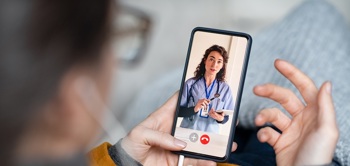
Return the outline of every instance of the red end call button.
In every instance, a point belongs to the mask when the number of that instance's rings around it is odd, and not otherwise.
[[[200,142],[205,145],[206,143],[207,145],[210,141],[210,137],[207,135],[205,134],[200,137]]]

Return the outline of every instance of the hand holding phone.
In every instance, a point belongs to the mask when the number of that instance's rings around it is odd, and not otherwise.
[[[217,161],[225,161],[230,153],[234,134],[242,91],[252,40],[248,34],[236,32],[205,28],[195,28],[192,33],[183,76],[180,91],[174,122],[172,130],[172,135],[186,142],[188,146],[183,150],[175,153],[191,157]]]
[[[141,123],[134,127],[128,135],[122,139],[121,143],[124,151],[128,154],[134,159],[144,165],[168,165],[170,164],[175,165],[178,161],[179,156],[170,152],[172,150],[179,150],[184,148],[186,144],[180,140],[177,140],[169,134],[172,126],[172,121],[175,110],[177,100],[179,94],[175,93],[166,103],[148,117]],[[198,160],[190,158],[185,158],[184,165],[191,165],[196,166],[211,165],[216,164],[212,161],[206,160]],[[234,151],[236,147],[234,143],[232,150]]]

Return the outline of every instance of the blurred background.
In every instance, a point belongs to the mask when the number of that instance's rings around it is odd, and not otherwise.
[[[157,80],[163,79],[172,74],[177,74],[176,77],[181,78],[181,71],[184,65],[190,37],[191,30],[195,27],[200,26],[250,33],[253,37],[265,28],[267,28],[283,18],[296,7],[301,4],[304,0],[285,1],[275,0],[251,0],[247,1],[231,0],[179,0],[175,1],[163,0],[150,0],[146,1],[136,0],[122,0],[122,4],[138,9],[142,11],[151,18],[151,34],[148,42],[148,46],[143,60],[137,65],[130,68],[118,68],[112,93],[110,105],[114,114],[127,131],[149,114],[149,111],[137,110],[132,110],[133,105],[141,103],[135,103],[135,100],[140,99],[139,94],[150,86],[157,83]],[[335,6],[345,17],[348,23],[350,22],[350,1],[346,0],[329,0],[329,2]],[[155,92],[147,95],[150,98],[154,97],[159,98]],[[177,83],[178,90],[180,87],[180,79]],[[160,96],[166,100],[170,95],[168,96]],[[169,87],[174,89],[175,93],[176,87]],[[168,80],[172,82],[177,80]],[[142,103],[146,105],[149,103]],[[132,121],[132,123],[127,122]]]

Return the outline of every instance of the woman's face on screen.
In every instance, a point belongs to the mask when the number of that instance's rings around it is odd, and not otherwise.
[[[212,51],[208,56],[205,62],[205,66],[206,74],[215,75],[222,69],[223,65],[223,59],[222,55],[218,52],[216,51]]]

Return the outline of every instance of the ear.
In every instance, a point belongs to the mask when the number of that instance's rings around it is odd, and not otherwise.
[[[60,109],[58,112],[61,118],[66,118],[68,122],[70,118],[75,118],[76,114],[79,114],[83,108],[79,101],[79,97],[76,93],[75,86],[75,80],[79,78],[79,77],[82,73],[80,70],[76,69],[71,69],[65,74],[61,80],[58,90],[57,101],[55,102],[58,102],[57,105]]]
[[[87,138],[82,137],[86,137],[89,132],[85,129],[87,125],[91,127],[92,119],[87,113],[81,101],[80,96],[76,92],[75,87],[76,89],[75,81],[83,74],[82,70],[77,69],[79,68],[75,68],[67,71],[63,76],[58,86],[56,96],[50,102],[46,111],[45,115],[46,123],[50,124],[55,132],[58,136],[73,139],[73,138],[77,141],[81,141],[82,144],[88,142]]]

